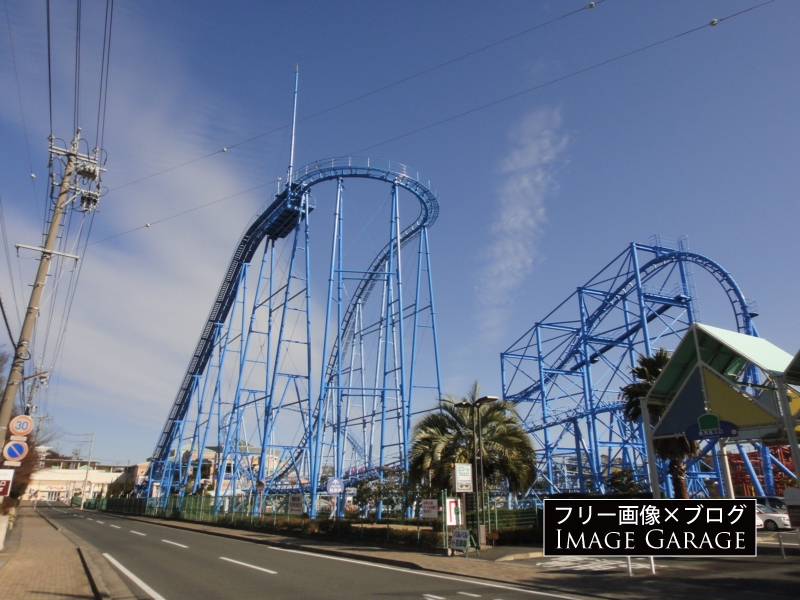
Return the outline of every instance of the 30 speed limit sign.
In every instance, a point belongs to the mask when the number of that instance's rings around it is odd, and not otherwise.
[[[9,430],[12,435],[22,436],[26,436],[32,433],[34,426],[33,419],[29,416],[23,414],[12,419],[9,424]]]

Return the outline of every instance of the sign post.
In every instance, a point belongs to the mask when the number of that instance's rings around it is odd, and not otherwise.
[[[340,526],[339,522],[339,514],[340,510],[339,501],[341,495],[344,491],[344,482],[339,478],[334,477],[329,479],[326,485],[326,490],[332,499],[332,507],[337,523],[337,534]]]

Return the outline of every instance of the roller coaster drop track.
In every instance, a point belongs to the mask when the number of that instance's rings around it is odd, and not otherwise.
[[[303,167],[248,228],[233,255],[154,452],[147,487],[147,495],[193,494],[213,486],[216,505],[256,493],[303,493],[311,513],[315,515],[320,482],[333,475],[351,482],[381,472],[384,467],[406,468],[414,390],[426,389],[441,397],[428,232],[439,214],[438,199],[417,173],[400,164],[339,157]],[[391,185],[390,239],[366,268],[344,268],[344,181],[355,178],[379,181]],[[324,335],[321,349],[312,337],[311,280],[309,215],[316,207],[311,188],[326,181],[336,181],[336,199]],[[416,239],[418,245],[413,294],[407,302],[403,293],[402,248]],[[419,201],[420,211],[415,220],[400,230],[400,189],[408,191]],[[247,288],[250,264],[263,242],[264,249],[255,293]],[[325,356],[317,390],[312,384],[312,358]],[[376,286],[380,291],[380,302],[367,303]],[[283,266],[275,244],[290,255]],[[347,300],[346,281],[357,282]],[[206,446],[216,428],[217,446]],[[422,353],[424,329],[432,330]],[[262,384],[250,386],[254,378]]]
[[[659,347],[673,348],[691,323],[700,319],[693,268],[702,269],[718,282],[731,306],[736,329],[742,333],[758,336],[752,318],[757,314],[732,277],[721,265],[706,257],[689,251],[684,240],[664,243],[656,236],[649,245],[634,243],[500,355],[504,397],[518,404],[518,410],[535,440],[538,451],[538,479],[532,491],[533,495],[571,492],[608,491],[612,474],[625,468],[639,483],[647,482],[646,457],[641,424],[633,426],[623,418],[619,389],[632,381],[630,370],[639,354],[650,354]],[[701,456],[688,462],[690,492],[697,497],[709,493],[705,481],[721,477],[716,445],[704,446]],[[660,483],[671,496],[671,483],[666,474],[666,464],[661,464]]]

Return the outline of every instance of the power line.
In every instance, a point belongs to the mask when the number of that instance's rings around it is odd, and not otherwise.
[[[16,341],[14,338],[6,313],[2,300],[0,296],[0,312],[2,312],[2,316],[8,333],[9,339],[11,343],[12,349],[16,345]]]
[[[772,3],[777,0],[769,0],[763,3],[738,12],[719,19],[714,19],[708,23],[658,41],[570,73],[538,85],[493,101],[463,112],[369,146],[360,149],[352,154],[357,154],[427,130],[500,104],[596,69],[678,39],[706,28],[715,26],[724,21]]]
[[[299,119],[298,122],[303,122],[325,114],[410,81],[498,46],[584,11],[591,9],[606,0],[597,0],[553,19],[529,28],[482,47],[400,79],[362,94],[340,103]],[[118,186],[108,191],[115,191],[121,189],[197,162],[270,135],[287,128],[291,125],[287,123],[279,127],[233,144],[207,154]]]
[[[151,227],[153,225],[161,223],[213,205],[267,186],[278,182],[280,179],[276,179],[213,201],[163,218],[155,221],[150,222],[130,230],[113,235],[91,243],[86,245],[91,246],[97,244],[126,235],[135,231]]]
[[[77,129],[80,123],[80,74],[81,52],[81,27],[82,5],[82,0],[77,0],[76,30],[75,68],[74,75],[74,122],[73,131]]]
[[[6,15],[13,69],[14,73],[17,92],[26,151],[29,164],[29,171],[33,192],[34,203],[36,207],[40,217],[42,216],[36,198],[37,194],[31,155],[28,137],[26,122],[24,114],[24,105],[22,97],[16,61],[16,56],[9,12],[7,0],[5,0],[4,5]]]
[[[2,195],[0,193],[0,234],[2,234],[4,251],[9,274],[9,280],[11,285],[12,295],[17,316],[18,324],[21,324],[21,319],[19,307],[19,302],[17,298],[13,269],[11,262],[10,250],[8,240],[8,235],[6,229],[4,211],[2,199]]]
[[[775,2],[777,0],[768,0],[762,3],[709,22],[636,49],[578,70],[538,85],[504,97],[424,126],[371,145],[349,154],[354,155],[433,128],[541,89],[653,48],[678,39],[709,27],[713,27],[723,22]],[[278,180],[273,181],[255,187],[170,216],[114,235],[94,242],[91,245],[107,241],[204,208],[268,185]],[[196,162],[210,155],[189,161]],[[183,165],[178,165],[167,170],[173,170]],[[138,180],[124,185],[130,185],[142,180]],[[221,150],[212,154],[223,152]],[[153,177],[157,174],[148,177]]]
[[[97,115],[96,136],[95,147],[103,148],[104,133],[107,101],[108,79],[110,59],[111,43],[111,36],[113,20],[114,0],[106,0],[106,6],[104,22],[104,32],[102,53],[100,75],[100,80]]]
[[[52,137],[53,131],[52,93],[51,50],[51,39],[50,16],[50,0],[47,0],[46,6],[47,41],[48,76],[48,89],[49,111],[50,134]]]

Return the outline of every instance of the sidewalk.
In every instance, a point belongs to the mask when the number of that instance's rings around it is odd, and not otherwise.
[[[91,600],[95,598],[76,546],[30,507],[22,507],[9,537],[19,537],[16,545],[13,539],[0,554],[0,562],[7,557],[7,561],[0,569],[0,588],[4,600],[28,600],[32,598],[75,599]]]
[[[7,536],[4,550],[0,552],[0,596],[4,600],[27,600],[46,598],[56,600],[93,599],[135,600],[135,596],[127,585],[96,549],[81,538],[52,522],[31,506],[29,502],[25,502],[21,508],[14,527]]]

